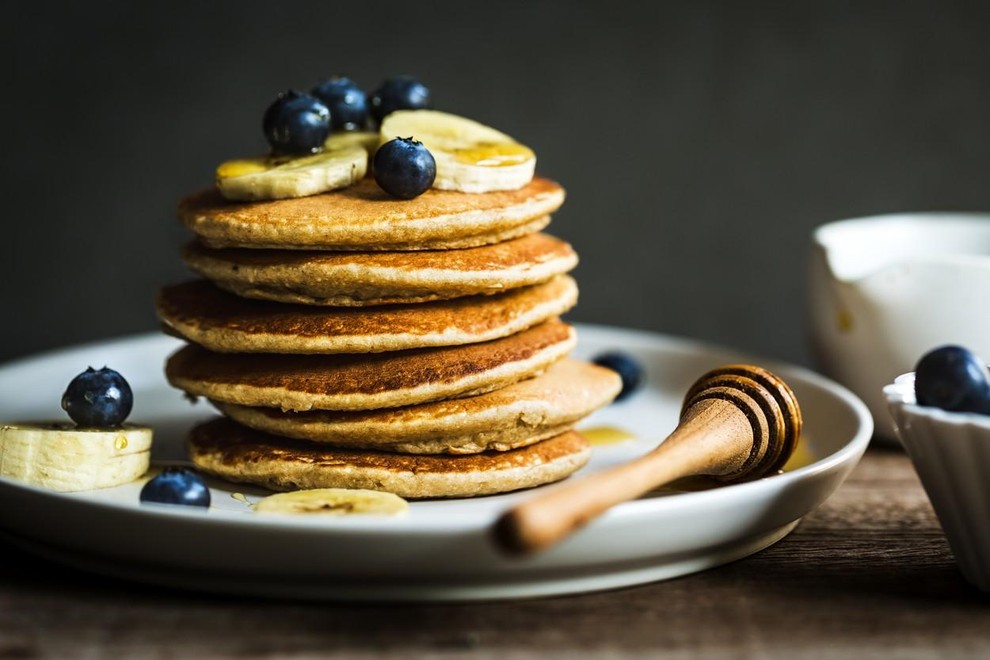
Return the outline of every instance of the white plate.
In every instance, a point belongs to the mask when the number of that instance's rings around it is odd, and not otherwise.
[[[464,600],[530,597],[600,590],[660,580],[717,566],[753,554],[780,539],[839,486],[867,448],[873,425],[865,405],[846,389],[808,370],[764,360],[691,341],[618,328],[579,325],[579,358],[617,347],[638,356],[647,368],[647,384],[640,392],[591,416],[580,427],[616,426],[636,434],[636,439],[597,447],[583,474],[626,461],[649,450],[676,426],[681,399],[688,386],[706,370],[729,362],[748,361],[768,367],[786,380],[796,392],[805,418],[804,447],[814,459],[809,465],[754,482],[698,491],[656,494],[616,506],[567,540],[540,554],[520,559],[500,555],[489,536],[498,514],[533,491],[473,499],[413,502],[408,517],[397,518],[261,516],[245,504],[265,491],[211,481],[213,505],[209,511],[138,504],[139,482],[101,491],[61,495],[0,478],[0,528],[9,539],[37,553],[83,569],[149,583],[225,593],[335,599],[402,600]],[[191,405],[162,377],[163,360],[181,343],[165,336],[147,335],[59,351],[0,367],[0,421],[65,419],[58,402],[70,378],[88,366],[116,368],[129,380],[136,395],[131,421],[155,426],[155,461],[182,460],[182,436],[195,421],[214,415],[206,404]]]

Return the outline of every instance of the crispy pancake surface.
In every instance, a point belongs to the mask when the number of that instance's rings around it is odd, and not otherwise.
[[[490,391],[536,375],[567,355],[577,342],[574,328],[556,318],[510,336],[482,343],[384,353],[323,355],[233,354],[213,352],[196,345],[188,345],[172,355],[166,363],[166,377],[172,385],[192,395],[240,405],[274,407],[286,410],[364,410],[395,407]]]
[[[536,486],[563,479],[586,464],[591,454],[590,444],[579,434],[572,431],[515,450],[458,456],[417,455],[338,448],[272,435],[243,427],[225,418],[217,418],[195,427],[190,433],[188,447],[190,458],[203,471],[229,481],[254,484],[278,491],[318,488],[361,488],[385,491],[410,499],[464,497],[494,494]]]
[[[564,201],[564,190],[558,183],[538,176],[518,190],[471,194],[431,189],[413,200],[398,200],[385,193],[370,176],[354,185],[327,193],[305,197],[255,202],[231,202],[224,199],[214,187],[189,196],[180,201],[178,211],[179,219],[207,244],[216,247],[352,250],[412,250],[457,248],[495,243],[536,231],[549,222],[548,215],[558,209]]]
[[[241,298],[225,292],[203,280],[167,287],[159,293],[156,307],[159,317],[172,333],[214,351],[262,353],[357,353],[390,351],[481,342],[504,337],[565,313],[578,301],[577,285],[568,275],[561,275],[548,282],[512,290],[495,296],[476,296],[428,303],[363,307],[336,308],[286,304]]]

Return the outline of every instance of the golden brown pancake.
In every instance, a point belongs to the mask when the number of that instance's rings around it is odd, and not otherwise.
[[[460,250],[437,250],[413,252],[332,252],[285,250],[211,249],[196,241],[185,248],[183,258],[190,268],[225,289],[243,297],[312,305],[357,306],[431,301],[480,294],[494,294],[513,288],[539,283],[575,268],[578,258],[569,244],[549,235],[538,233],[497,244]]]
[[[479,296],[427,303],[354,308],[315,307],[245,299],[221,291],[207,281],[190,282],[165,288],[158,294],[157,313],[169,331],[214,351],[265,353],[353,353],[378,352],[482,342],[512,334],[564,313],[577,302],[577,285],[568,275],[562,275],[548,282],[514,290],[495,296]]]
[[[383,192],[371,177],[366,177],[354,185],[319,195],[289,199],[254,202],[233,202],[225,200],[214,187],[184,198],[177,209],[181,221],[207,244],[214,247],[283,248],[342,250],[413,250],[459,248],[499,242],[539,230],[549,222],[548,215],[560,207],[564,199],[564,191],[557,183],[538,176],[519,190],[471,194],[433,189],[412,200],[398,200]]]
[[[359,412],[333,412],[329,411],[285,412],[272,408],[249,407],[213,402],[219,410],[240,424],[273,434],[337,446],[409,453],[476,453],[489,450],[504,451],[523,446],[560,434],[588,415],[611,402],[621,389],[621,379],[615,372],[586,362],[564,359],[551,367],[542,375],[484,394],[393,409]]]
[[[323,488],[358,488],[385,491],[410,499],[480,496],[527,488],[563,479],[587,463],[591,453],[590,446],[582,436],[573,431],[515,450],[458,456],[416,455],[337,448],[268,434],[243,427],[225,418],[219,418],[194,427],[187,443],[190,458],[203,471],[229,481],[255,484],[277,491]]]
[[[487,342],[459,346],[419,349],[386,353],[321,355],[233,354],[212,352],[196,345],[188,345],[171,356],[166,363],[166,376],[170,383],[192,395],[229,403],[251,406],[278,407],[284,410],[365,410],[403,406],[490,391],[538,374],[569,353],[576,343],[575,330],[557,318],[516,334]]]

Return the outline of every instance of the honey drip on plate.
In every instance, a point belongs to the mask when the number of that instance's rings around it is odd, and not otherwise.
[[[798,441],[791,456],[782,468],[782,472],[788,472],[809,465],[817,460],[817,459],[811,452],[804,436],[802,436]]]
[[[578,429],[578,432],[592,445],[596,446],[613,444],[635,438],[635,434],[629,432],[621,428],[609,426],[599,426],[585,429]]]
[[[250,507],[254,507],[252,504],[243,493],[237,492],[230,493],[230,497],[235,500],[243,503]]]

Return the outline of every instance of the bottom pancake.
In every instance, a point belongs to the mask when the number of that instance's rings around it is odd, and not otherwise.
[[[551,483],[565,478],[585,465],[591,456],[590,444],[579,434],[571,431],[519,449],[460,456],[412,455],[363,450],[331,449],[323,445],[276,436],[243,427],[226,418],[219,418],[196,426],[190,433],[188,444],[190,458],[202,471],[229,481],[259,485],[277,491],[323,488],[360,488],[390,492],[408,499],[469,497],[501,493]]]

